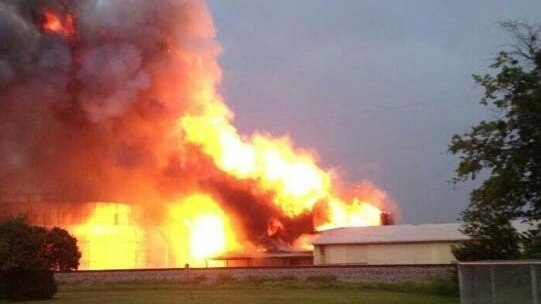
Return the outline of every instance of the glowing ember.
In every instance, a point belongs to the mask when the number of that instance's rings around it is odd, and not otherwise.
[[[43,14],[42,25],[43,30],[49,32],[56,33],[63,36],[73,36],[75,31],[74,26],[74,16],[70,14],[63,17],[60,17],[54,13],[46,10]]]
[[[267,235],[269,236],[273,236],[277,234],[280,231],[284,229],[284,225],[278,220],[273,218],[267,223]]]

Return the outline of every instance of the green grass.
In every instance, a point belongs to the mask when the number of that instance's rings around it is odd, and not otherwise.
[[[340,282],[314,279],[307,281],[268,281],[240,282],[216,284],[197,284],[190,287],[184,286],[180,283],[165,282],[161,283],[136,283],[64,284],[59,286],[59,291],[53,300],[36,302],[17,302],[22,303],[63,304],[68,303],[102,303],[119,304],[127,303],[193,304],[232,303],[236,304],[263,303],[278,303],[311,304],[330,303],[409,304],[435,303],[448,304],[459,304],[458,296],[436,294],[437,290],[419,288],[412,285],[394,284],[377,284]]]

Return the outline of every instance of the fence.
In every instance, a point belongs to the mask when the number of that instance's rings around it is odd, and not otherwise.
[[[189,268],[191,278],[205,278],[210,282],[215,281],[221,277],[228,277],[241,280],[251,280],[255,278],[282,279],[294,278],[304,280],[310,277],[335,277],[341,281],[385,282],[392,283],[431,280],[436,278],[444,280],[454,277],[456,270],[455,265],[327,265],[323,266],[266,267],[239,267],[229,268],[225,267],[211,268]],[[55,273],[56,280],[60,282],[73,283],[134,282],[144,282],[181,281],[187,279],[186,268],[169,269],[149,269],[115,270],[82,271]]]
[[[460,291],[460,296],[461,304],[504,304],[511,303],[515,304],[519,303],[524,304],[541,304],[541,261],[512,261],[508,262],[473,262],[459,263],[458,268]]]

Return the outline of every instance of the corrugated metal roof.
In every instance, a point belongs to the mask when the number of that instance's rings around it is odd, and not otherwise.
[[[383,243],[401,243],[424,242],[464,241],[470,238],[459,231],[461,223],[446,223],[444,224],[397,225],[362,227],[349,227],[333,229],[322,232],[313,242],[314,245],[335,244],[360,244]],[[512,225],[520,232],[526,231],[530,227],[526,224],[515,222]]]

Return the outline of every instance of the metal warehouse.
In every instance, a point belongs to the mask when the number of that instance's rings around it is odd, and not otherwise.
[[[395,265],[402,264],[406,265],[425,264],[450,264],[456,261],[451,251],[452,247],[470,239],[459,231],[460,223],[440,224],[404,225],[341,228],[325,231],[313,241],[314,247],[314,264],[319,265],[354,264],[381,265]],[[519,231],[525,231],[529,227],[525,224],[513,223],[514,227]]]

